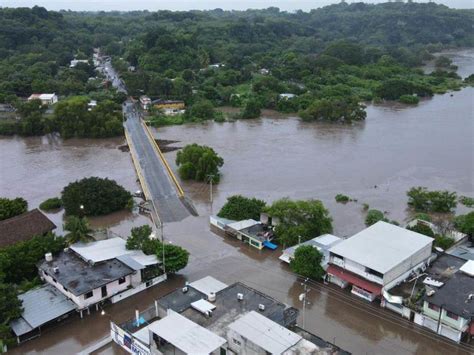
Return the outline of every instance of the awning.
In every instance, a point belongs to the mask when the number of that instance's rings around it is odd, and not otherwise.
[[[335,276],[349,283],[364,289],[376,295],[380,295],[382,290],[382,286],[369,281],[364,279],[357,275],[353,273],[338,267],[334,265],[329,265],[328,270],[327,268],[327,273]]]

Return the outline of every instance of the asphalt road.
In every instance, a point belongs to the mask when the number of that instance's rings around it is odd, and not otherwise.
[[[131,140],[137,156],[140,167],[141,173],[145,180],[148,191],[151,196],[159,218],[164,223],[181,221],[190,215],[193,208],[189,202],[184,199],[179,197],[175,186],[169,175],[167,170],[157,152],[151,139],[150,139],[141,123],[141,120],[132,103],[128,101],[123,104],[123,112],[127,119],[124,124]],[[127,93],[125,85],[113,68],[110,62],[106,62],[103,66],[103,72],[117,89],[118,91]]]
[[[135,150],[141,170],[142,175],[146,182],[149,193],[152,197],[159,216],[162,222],[175,222],[183,219],[190,215],[184,201],[178,196],[176,188],[163,163],[157,153],[149,137],[142,126],[140,119],[137,113],[132,111],[132,104],[127,104],[124,109],[126,111],[127,119],[125,123],[126,128]]]

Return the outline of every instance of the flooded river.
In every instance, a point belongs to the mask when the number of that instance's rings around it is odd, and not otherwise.
[[[285,118],[268,114],[262,119],[222,123],[212,123],[161,128],[155,132],[158,138],[179,141],[178,146],[195,142],[213,147],[225,160],[222,182],[214,189],[214,204],[210,206],[208,185],[185,182],[183,186],[188,196],[194,200],[201,216],[165,226],[165,237],[191,251],[189,266],[165,284],[153,288],[106,309],[113,320],[120,321],[133,317],[134,308],[142,310],[150,306],[153,300],[183,283],[209,274],[227,283],[242,281],[287,303],[302,308],[297,296],[302,292],[301,284],[277,258],[279,253],[254,250],[233,240],[216,236],[209,231],[208,216],[219,209],[227,197],[237,193],[261,198],[270,202],[281,197],[321,199],[329,209],[334,220],[335,234],[342,236],[354,234],[364,227],[362,203],[387,212],[389,218],[402,222],[408,218],[406,192],[410,187],[420,185],[438,189],[446,189],[470,196],[474,195],[474,146],[473,87],[458,92],[434,97],[414,107],[398,105],[369,105],[367,121],[350,126],[319,123],[304,123],[295,117]],[[57,196],[67,183],[85,176],[100,176],[114,179],[131,191],[139,189],[129,153],[122,152],[117,148],[124,143],[124,139],[63,141],[58,138],[0,138],[0,195],[8,197],[22,196],[27,199],[31,209],[47,198]],[[355,354],[462,354],[466,353],[444,340],[418,333],[413,326],[400,324],[386,312],[361,306],[351,298],[317,287],[308,294],[310,303],[306,311],[306,328]],[[109,317],[94,312],[82,320],[72,319],[15,349],[11,353],[72,354],[96,342],[107,334]],[[108,227],[116,233],[126,236],[132,226],[150,222],[135,212],[121,212],[91,221],[95,227]],[[465,73],[474,73],[474,51],[462,52],[458,64]],[[336,193],[344,193],[359,201],[344,205],[334,202]],[[57,225],[61,225],[62,213],[48,214]],[[109,346],[100,353],[122,353],[115,347]],[[165,154],[173,168],[176,151]],[[467,211],[461,206],[458,212]]]

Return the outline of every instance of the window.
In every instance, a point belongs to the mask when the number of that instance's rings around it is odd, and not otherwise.
[[[431,303],[428,303],[428,308],[437,312],[439,312],[440,309],[441,308]]]
[[[88,299],[92,297],[93,297],[93,291],[91,291],[89,292],[84,295],[84,299]]]
[[[454,320],[458,320],[459,316],[449,311],[446,311],[446,315],[447,317],[452,319]]]
[[[69,292],[67,288],[63,286],[64,291]]]
[[[52,276],[52,281],[55,283],[57,283],[57,280],[53,277]]]
[[[121,284],[125,283],[126,279],[125,277],[122,277],[118,279],[118,283]]]

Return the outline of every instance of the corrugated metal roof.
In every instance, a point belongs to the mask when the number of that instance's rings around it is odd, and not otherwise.
[[[293,346],[301,340],[301,336],[278,324],[255,311],[251,311],[234,322],[229,325],[229,328],[263,349],[273,354],[280,354]]]
[[[21,317],[22,320],[14,321],[10,324],[17,335],[22,335],[44,324],[76,309],[76,305],[58,290],[54,287],[50,285],[46,285],[39,288],[31,290],[18,296],[19,299],[23,301],[22,306],[24,310]]]
[[[85,260],[89,261],[89,260],[95,263],[103,261],[112,259],[125,254],[130,254],[134,252],[134,250],[126,250],[126,241],[121,238],[113,238],[99,241],[86,243],[77,243],[70,246],[70,248],[79,255]]]
[[[208,276],[201,279],[194,281],[188,285],[192,287],[200,292],[205,294],[209,297],[210,293],[214,293],[214,294],[226,288],[228,285],[210,276]]]
[[[336,254],[370,268],[383,274],[390,270],[412,256],[425,247],[433,243],[433,238],[381,221],[380,221],[349,238],[330,248],[330,252]]]
[[[227,227],[228,227],[237,231],[238,231],[251,227],[260,223],[261,222],[256,221],[252,219],[248,219],[246,220],[240,221],[228,224]]]
[[[189,354],[208,354],[220,348],[226,341],[225,339],[217,335],[173,311],[169,310],[169,314],[164,318],[149,325],[149,330],[163,339],[170,343],[177,348]]]

